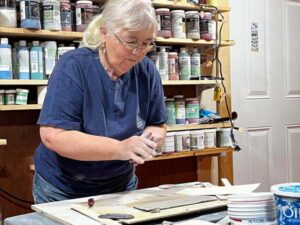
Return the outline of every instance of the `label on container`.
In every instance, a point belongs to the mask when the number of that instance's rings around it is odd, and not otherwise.
[[[60,23],[60,13],[59,6],[53,4],[53,5],[48,4],[50,5],[45,4],[44,6],[43,4],[43,10],[44,26],[45,26],[49,25],[46,23]]]
[[[62,9],[61,10],[61,23],[63,27],[70,26],[72,22],[71,13],[71,9],[68,9],[64,8]]]
[[[180,79],[183,80],[189,80],[190,78],[191,73],[190,68],[191,70],[190,61],[190,57],[188,56],[179,56],[179,71]]]
[[[158,30],[169,30],[167,31],[171,30],[171,26],[170,21],[171,21],[170,19],[170,15],[157,15],[156,18],[157,18],[158,26]]]
[[[38,73],[38,52],[36,51],[31,51],[30,54],[30,59],[31,73]]]
[[[18,54],[19,58],[19,72],[22,73],[28,73],[30,72],[29,67],[29,52],[25,50],[25,51],[20,50]]]
[[[197,17],[197,15],[192,17],[186,18],[187,33],[197,33],[198,35],[199,31],[199,19]]]
[[[93,17],[93,13],[91,8],[76,8],[76,25],[82,25],[89,24]]]
[[[10,48],[0,48],[0,71],[11,71],[12,67],[11,50]]]
[[[39,3],[37,1],[31,0],[32,1],[25,0],[27,1],[21,1],[20,4],[20,8],[21,20],[29,19],[40,20],[40,12]]]

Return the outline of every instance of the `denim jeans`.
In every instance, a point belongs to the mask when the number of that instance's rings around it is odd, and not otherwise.
[[[66,193],[52,185],[52,184],[48,182],[36,172],[35,172],[33,180],[33,188],[32,192],[35,204],[47,203],[48,202],[58,201],[72,199],[76,198],[75,196],[70,194]],[[131,179],[129,181],[124,191],[129,191],[134,190],[136,189],[138,184],[138,180],[136,175],[133,175]],[[82,196],[80,197],[84,197],[86,196]]]

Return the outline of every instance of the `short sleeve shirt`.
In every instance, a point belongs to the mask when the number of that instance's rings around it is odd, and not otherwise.
[[[51,126],[69,130],[76,130],[92,135],[109,137],[119,140],[123,140],[135,135],[140,135],[146,126],[163,124],[168,119],[163,98],[163,91],[160,76],[153,63],[146,57],[117,80],[111,80],[101,64],[97,53],[87,48],[80,48],[66,53],[62,56],[55,67],[48,84],[46,98],[37,124]],[[36,150],[34,158],[36,170],[46,180],[65,192],[79,196],[109,193],[122,191],[134,173],[134,166],[127,161],[80,161],[66,158],[47,148],[42,142]]]

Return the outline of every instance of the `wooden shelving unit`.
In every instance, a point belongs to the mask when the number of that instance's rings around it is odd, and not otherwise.
[[[192,3],[185,3],[172,1],[162,0],[153,0],[153,6],[158,8],[162,7],[160,8],[180,9],[187,10],[199,10],[201,9],[205,11],[210,11],[214,10],[214,8],[206,6],[207,5],[196,5]],[[226,6],[221,6],[219,7],[218,7],[220,12],[228,12],[230,11],[230,7]]]
[[[229,148],[215,148],[205,149],[193,150],[175,153],[165,154],[157,156],[150,160],[148,161],[154,161],[170,159],[174,159],[187,157],[204,156],[211,156],[220,154],[224,153],[228,153],[233,151],[233,149],[228,147]]]
[[[38,104],[30,104],[26,105],[1,105],[0,107],[0,111],[10,111],[27,110],[40,110],[42,107],[42,105]]]

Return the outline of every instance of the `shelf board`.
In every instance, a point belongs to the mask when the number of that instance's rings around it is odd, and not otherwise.
[[[40,30],[29,29],[21,28],[16,28],[0,27],[0,30],[1,36],[10,37],[15,37],[20,38],[20,37],[44,39],[57,40],[81,40],[83,32],[60,31]]]
[[[155,157],[148,161],[154,161],[170,159],[174,159],[188,157],[202,156],[209,155],[217,155],[222,153],[233,152],[233,149],[228,147],[222,147],[218,148],[214,148],[204,149],[194,150],[182,152],[166,154],[160,155]]]
[[[199,10],[201,9],[205,11],[210,11],[214,10],[214,8],[206,6],[207,5],[196,5],[192,3],[188,3],[176,2],[169,0],[170,1],[164,0],[153,0],[152,3],[155,8],[168,8],[173,9],[192,10]],[[218,7],[218,8],[220,12],[229,12],[231,7],[223,6]]]
[[[0,111],[10,111],[27,110],[40,110],[42,107],[42,105],[38,104],[29,104],[27,105],[0,105]]]
[[[216,128],[226,128],[231,127],[231,125],[228,121],[227,123],[222,123],[204,124],[193,124],[175,125],[167,125],[167,131],[170,132],[176,131],[189,130],[207,129]]]
[[[21,80],[17,79],[5,80],[1,80],[0,78],[0,85],[47,85],[48,81],[49,80]]]
[[[155,44],[172,45],[176,45],[195,46],[201,46],[214,45],[215,43],[215,41],[214,40],[210,41],[208,41],[201,39],[197,40],[189,39],[171,38],[169,38],[157,37],[155,42],[157,43]],[[235,42],[231,40],[223,40],[221,44],[222,47],[229,46],[231,46],[235,44]]]

